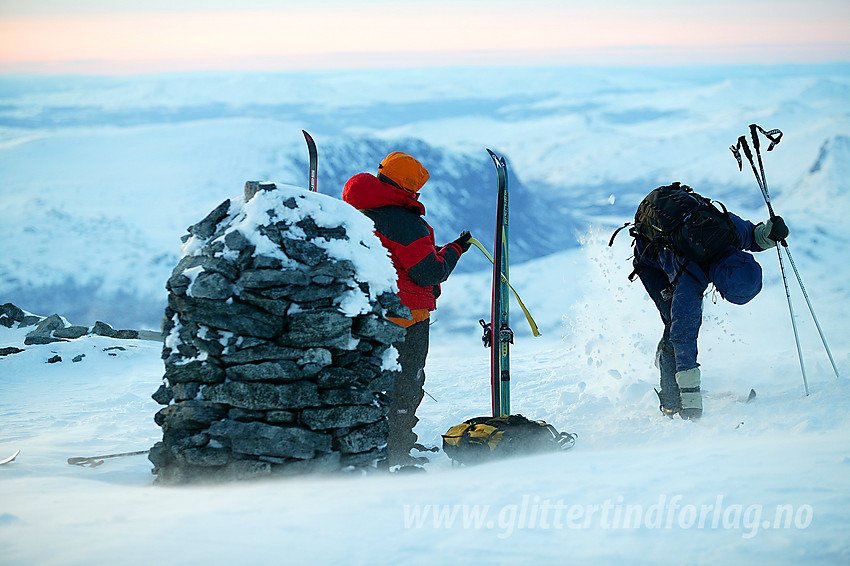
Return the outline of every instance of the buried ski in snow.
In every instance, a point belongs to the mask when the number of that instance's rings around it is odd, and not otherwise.
[[[749,403],[755,400],[757,396],[755,389],[750,389],[749,394],[738,396],[734,393],[730,391],[708,392],[710,391],[703,392],[704,398],[711,400],[731,400],[742,403]]]
[[[0,465],[4,465],[13,462],[17,457],[20,454],[21,450],[18,450],[15,452],[10,456],[2,460],[0,460]]]

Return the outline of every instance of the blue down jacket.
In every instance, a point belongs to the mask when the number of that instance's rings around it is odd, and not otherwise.
[[[709,283],[713,282],[724,299],[736,304],[745,304],[761,290],[761,269],[750,254],[745,251],[762,251],[755,241],[754,224],[731,213],[729,214],[739,235],[739,245],[718,256],[711,265],[704,269],[669,250],[662,250],[656,258],[644,258],[637,263],[644,249],[643,242],[637,241],[635,248],[635,268],[646,290],[658,309],[665,326],[662,344],[669,341],[675,357],[675,372],[684,371],[697,366],[697,341],[702,319],[702,299]],[[670,294],[670,288],[675,279],[675,286]],[[676,277],[683,268],[684,273]],[[670,359],[666,365],[672,365]]]

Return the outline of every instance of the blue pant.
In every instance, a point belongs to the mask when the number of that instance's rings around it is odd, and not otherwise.
[[[684,272],[679,278],[675,287],[670,294],[670,279],[663,270],[652,267],[643,267],[638,274],[648,294],[655,304],[664,324],[664,330],[656,351],[656,365],[660,368],[661,402],[667,407],[672,407],[679,403],[680,393],[675,378],[676,372],[690,369],[698,366],[697,359],[698,350],[697,341],[702,319],[702,296],[707,286]]]

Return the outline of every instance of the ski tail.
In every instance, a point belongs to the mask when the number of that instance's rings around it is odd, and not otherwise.
[[[317,163],[318,159],[317,152],[317,148],[315,142],[310,134],[306,130],[302,130],[306,142],[308,147],[309,157],[309,190],[313,192],[317,192]]]

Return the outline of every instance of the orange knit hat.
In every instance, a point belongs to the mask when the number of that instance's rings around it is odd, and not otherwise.
[[[393,152],[388,155],[380,164],[378,168],[379,174],[383,175],[401,188],[409,192],[414,193],[418,192],[430,176],[428,172],[419,161],[407,154],[402,152]]]

